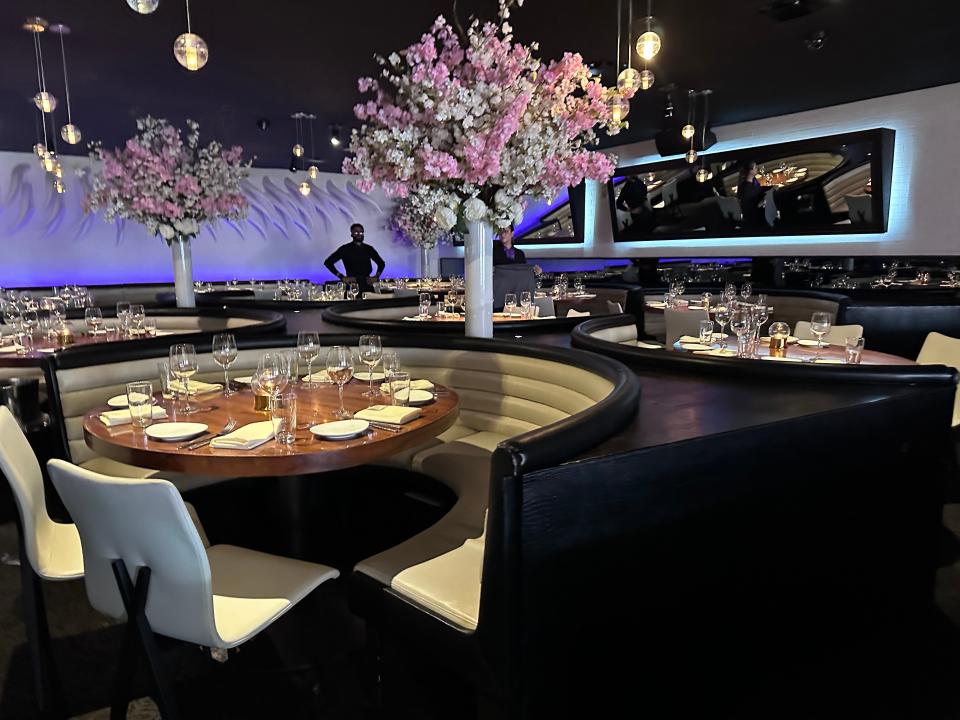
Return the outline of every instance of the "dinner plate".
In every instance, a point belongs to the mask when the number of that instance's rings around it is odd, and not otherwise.
[[[803,362],[801,358],[788,356],[784,357],[774,356],[761,356],[760,359],[766,361],[789,362],[798,363]]]
[[[354,373],[353,377],[358,380],[369,382],[372,374],[372,381],[381,381],[385,379],[385,373],[375,371],[371,373],[367,371],[360,371]]]
[[[787,344],[795,344],[800,340],[794,336],[787,336]],[[770,336],[761,336],[760,340],[762,344],[770,344],[771,338]]]
[[[168,422],[164,423],[159,423],[148,426],[145,430],[145,434],[152,439],[161,441],[172,442],[190,439],[198,436],[208,431],[208,425],[201,423],[179,422]]]
[[[840,358],[828,357],[822,357],[813,361],[816,364],[846,364],[845,360]]]
[[[409,398],[406,399],[408,405],[413,406],[418,406],[425,405],[435,400],[434,396],[432,392],[424,390],[416,389],[409,391]],[[398,398],[403,400],[405,393],[401,390],[398,394]]]
[[[711,346],[698,343],[683,343],[679,345],[682,349],[690,351],[702,351],[714,349]]]
[[[250,385],[252,382],[252,376],[242,376],[236,377],[230,379],[235,383],[243,385]]]
[[[127,394],[123,394],[112,397],[107,400],[107,405],[111,407],[120,409],[128,407],[128,399],[126,395]],[[156,401],[154,400],[153,404],[156,404]]]
[[[815,348],[819,345],[816,340],[807,340],[798,340],[797,344],[804,347],[810,347]],[[824,342],[819,347],[826,348],[830,347],[830,343]]]
[[[313,434],[324,439],[337,440],[352,438],[366,432],[369,427],[369,423],[365,420],[351,419],[346,420],[334,421],[311,426],[310,430]]]

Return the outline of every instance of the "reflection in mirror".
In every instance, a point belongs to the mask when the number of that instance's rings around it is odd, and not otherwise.
[[[880,129],[740,150],[705,154],[693,166],[680,159],[620,169],[608,185],[615,239],[621,241],[703,237],[730,237],[740,235],[792,235],[882,232],[886,230],[894,131]]]
[[[551,203],[529,199],[523,220],[515,229],[514,242],[521,245],[556,243],[583,243],[583,212],[585,192],[582,182],[579,186],[563,190]]]

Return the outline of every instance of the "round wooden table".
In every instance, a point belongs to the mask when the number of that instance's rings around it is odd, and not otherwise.
[[[864,349],[861,356],[861,365],[916,365],[915,361],[895,355]],[[802,346],[794,343],[787,346],[786,354],[787,358],[797,358],[801,361],[809,363],[817,356],[817,348]],[[833,344],[822,348],[820,353],[821,357],[831,361],[840,360],[845,364],[846,351],[845,346]],[[737,343],[735,336],[729,336],[727,340],[727,349],[736,352]],[[761,343],[758,353],[761,357],[769,354],[769,345]],[[673,350],[679,352],[696,352],[682,349],[678,343],[674,345]],[[727,359],[723,355],[703,355],[707,357],[715,357],[719,359]],[[826,362],[822,365],[838,364],[834,362]],[[777,361],[763,361],[770,363]],[[791,363],[787,360],[782,362]],[[718,344],[714,347],[719,348]]]
[[[188,442],[165,442],[152,440],[130,424],[109,428],[99,420],[99,414],[110,409],[106,405],[85,414],[83,425],[85,442],[98,454],[125,463],[159,470],[198,475],[234,477],[281,476],[320,473],[369,463],[418,446],[442,433],[454,424],[458,416],[459,400],[456,392],[437,385],[436,401],[421,407],[421,417],[397,428],[399,432],[372,428],[366,433],[353,439],[338,441],[322,440],[312,435],[307,427],[299,428],[293,445],[280,446],[274,439],[252,450],[215,449],[208,445],[193,451],[177,449]],[[173,401],[160,401],[170,417],[157,422],[176,421],[206,423],[212,433],[219,432],[231,418],[237,421],[237,427],[269,419],[269,414],[254,411],[253,393],[248,389],[226,398],[219,392],[191,398],[191,405],[203,408],[202,412],[185,416],[176,412]],[[299,426],[335,421],[333,413],[338,407],[336,385],[321,385],[311,391],[297,384]],[[353,380],[344,387],[344,406],[355,413],[373,404],[390,404],[390,395],[369,399],[361,396],[368,383]]]

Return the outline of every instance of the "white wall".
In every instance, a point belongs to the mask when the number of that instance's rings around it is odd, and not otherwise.
[[[893,128],[896,133],[888,231],[882,234],[670,240],[613,243],[607,188],[597,183],[588,183],[584,244],[576,246],[552,245],[531,245],[525,248],[527,255],[539,258],[704,256],[803,255],[960,254],[960,144],[957,137],[957,119],[960,115],[960,83],[782,116],[714,128],[719,140],[709,153],[879,127]],[[621,166],[661,160],[652,140],[614,148]],[[457,254],[455,249],[445,249],[445,255]]]
[[[365,225],[367,241],[376,247],[387,263],[386,275],[416,275],[418,252],[413,248],[396,243],[386,225],[393,203],[377,190],[369,195],[361,194],[344,174],[323,173],[313,182],[313,190],[307,198],[300,195],[297,186],[306,174],[277,169],[253,169],[244,190],[252,206],[247,220],[206,226],[193,244],[195,278],[209,280],[298,277],[318,280],[332,277],[321,264],[333,248],[349,240],[349,224],[359,221]],[[58,196],[34,155],[24,153],[0,152],[0,286],[11,287],[73,283],[88,285],[139,282],[173,282],[170,252],[163,240],[149,236],[141,226],[131,222],[106,223],[99,214],[84,214],[82,206],[84,187],[89,185],[89,160],[84,157],[64,157],[66,193]]]

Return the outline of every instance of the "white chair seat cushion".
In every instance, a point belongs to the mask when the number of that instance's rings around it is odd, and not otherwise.
[[[45,579],[54,581],[69,580],[84,577],[84,567],[81,542],[76,526],[71,523],[58,523],[54,522],[44,527],[48,534],[42,546],[42,553],[38,559],[40,567],[36,568],[37,574]]]
[[[484,537],[467,539],[463,544],[453,550],[403,570],[391,582],[392,589],[435,613],[466,629],[475,630],[477,626],[480,601],[484,545]]]
[[[212,581],[214,617],[217,632],[223,642],[221,647],[229,648],[237,646],[255,635],[282,615],[322,583],[340,576],[336,569],[322,565],[268,554],[229,545],[217,545],[207,549]]]
[[[213,477],[164,472],[152,469],[130,465],[101,456],[96,456],[79,464],[80,467],[90,471],[114,477],[139,479],[156,478],[168,480],[182,493],[191,490],[225,481],[231,479],[226,477]]]

